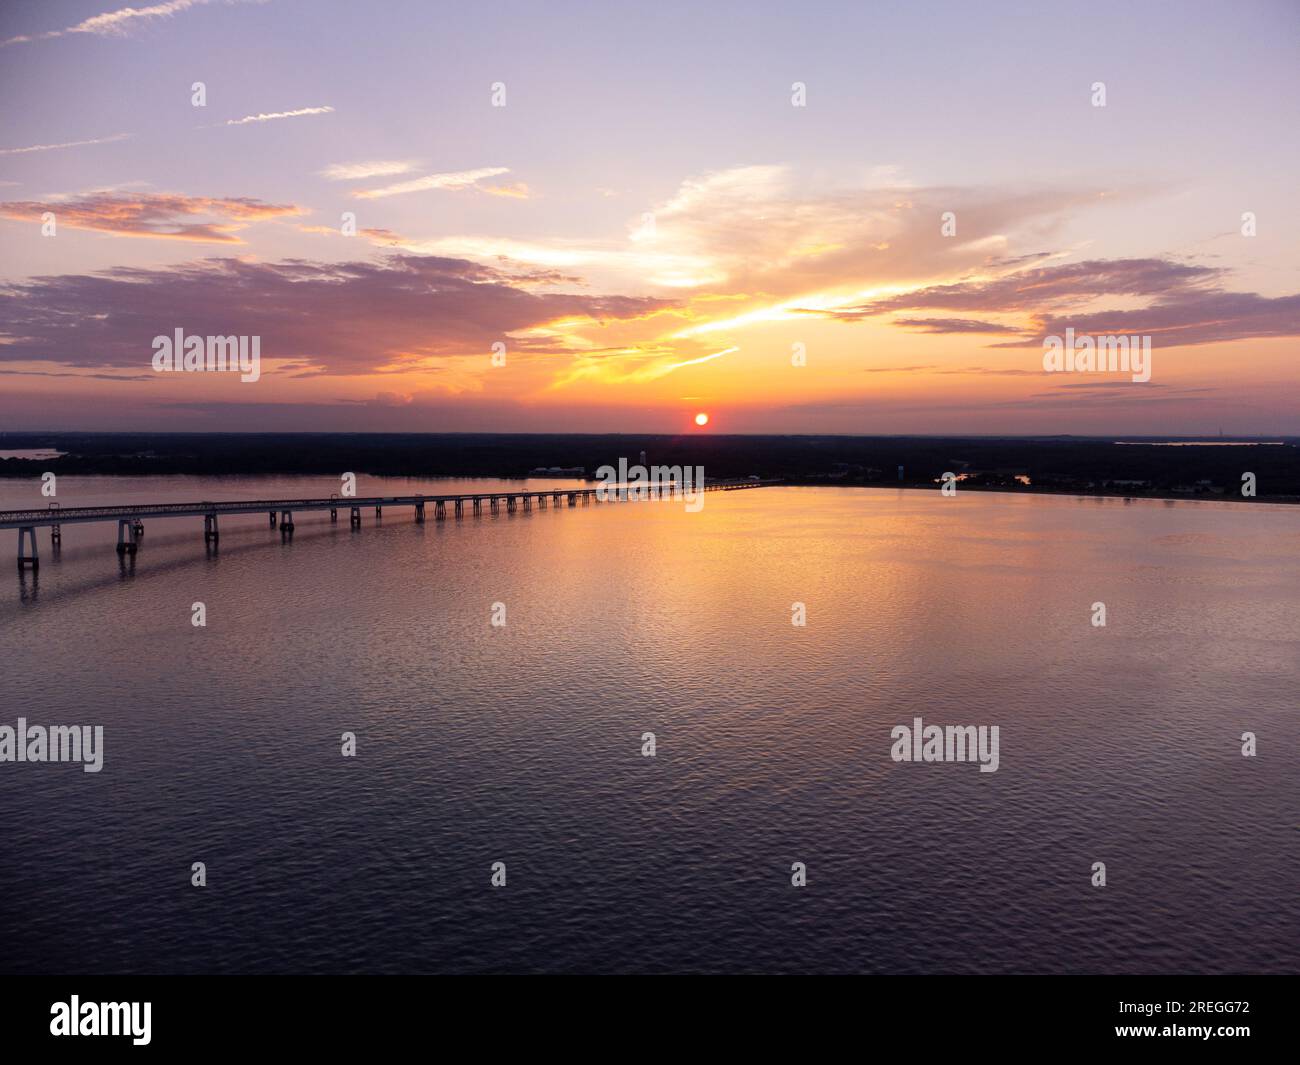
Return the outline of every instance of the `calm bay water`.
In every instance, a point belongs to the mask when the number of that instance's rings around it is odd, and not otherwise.
[[[39,578],[14,572],[15,532],[0,534],[0,723],[103,724],[106,762],[98,775],[71,765],[0,764],[0,969],[9,972],[481,971],[1274,972],[1300,969],[1300,507],[874,490],[771,488],[710,496],[698,515],[673,504],[604,505],[414,524],[408,508],[365,517],[362,530],[303,512],[287,545],[262,517],[222,518],[220,551],[205,552],[201,519],[151,521],[134,564],[118,561],[112,525],[67,526],[57,560],[43,531]],[[58,483],[61,504],[325,495],[338,483],[306,479],[66,479]],[[999,725],[1001,766],[894,764],[889,730],[918,717],[927,723]],[[0,482],[0,510],[44,504],[32,482]],[[438,491],[438,483],[360,478],[359,494]],[[1258,757],[1241,757],[1241,732],[1258,734]],[[342,732],[357,733],[358,757],[340,757]],[[208,887],[189,886],[194,861],[207,863]],[[507,887],[488,885],[494,861],[507,863]],[[807,863],[808,887],[790,886],[794,861]],[[1090,886],[1092,862],[1106,862],[1107,887]],[[206,603],[207,628],[190,625],[192,603]],[[488,624],[493,602],[506,603],[506,627]],[[1108,626],[1089,624],[1095,601],[1106,602]],[[793,602],[806,603],[807,627],[791,626]],[[657,734],[657,757],[640,755],[645,731]]]

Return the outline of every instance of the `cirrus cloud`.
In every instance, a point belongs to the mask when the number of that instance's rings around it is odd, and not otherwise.
[[[486,167],[468,170],[432,174],[417,178],[372,189],[359,189],[352,192],[353,197],[363,199],[371,199],[437,189],[455,191],[469,188],[484,179],[510,173],[509,169],[502,167]]]
[[[210,5],[216,0],[167,0],[163,2],[140,8],[126,7],[92,16],[62,30],[46,31],[32,35],[19,35],[0,41],[0,48],[22,43],[58,38],[66,35],[87,34],[103,37],[125,36],[136,26],[167,18],[190,9]],[[262,3],[266,0],[222,0],[227,6],[241,3]]]
[[[11,220],[39,222],[45,212],[54,212],[57,225],[75,229],[90,230],[122,236],[210,243],[243,244],[237,232],[250,223],[306,213],[303,209],[292,205],[269,204],[254,198],[218,198],[163,194],[120,195],[105,193],[93,193],[69,200],[0,202],[0,216]],[[217,221],[190,220],[213,215]]]
[[[409,161],[391,160],[377,160],[345,164],[332,164],[318,173],[330,181],[347,181],[364,180],[376,177],[389,176],[410,172],[415,164]]]
[[[242,117],[238,119],[230,119],[225,122],[224,126],[237,126],[285,119],[291,118],[333,113],[335,108],[327,106],[307,107],[288,111],[267,113],[259,113]]]

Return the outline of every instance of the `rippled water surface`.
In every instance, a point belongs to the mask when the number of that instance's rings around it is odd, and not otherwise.
[[[0,533],[0,723],[103,724],[106,762],[98,775],[71,765],[0,764],[0,903],[3,971],[588,971],[1150,972],[1295,971],[1300,965],[1300,508],[876,490],[769,488],[710,496],[698,515],[672,504],[618,504],[414,523],[409,509],[365,516],[361,530],[303,513],[288,544],[259,516],[222,520],[219,552],[205,551],[200,518],[150,521],[135,563],[118,562],[112,525],[67,526],[57,558],[42,531],[39,577],[15,572],[16,533]],[[65,479],[58,483],[61,504],[326,495],[337,483],[303,479]],[[890,761],[890,729],[918,717],[928,723],[999,725],[1000,769]],[[32,482],[0,481],[0,509],[44,504]],[[437,491],[435,483],[361,479],[360,493]],[[207,863],[207,887],[189,886],[193,862]],[[342,732],[357,734],[357,757],[340,757]],[[1258,735],[1258,757],[1241,756],[1242,732]],[[507,865],[506,887],[489,886],[494,861]],[[790,886],[795,861],[807,863],[807,887]],[[656,733],[657,757],[642,757],[642,733]],[[190,625],[193,603],[206,604],[207,628]],[[1106,603],[1108,626],[1090,625],[1094,602]],[[1107,887],[1089,883],[1095,861],[1106,863]],[[792,626],[792,603],[806,604],[807,627]],[[507,625],[489,625],[493,603],[505,603]]]

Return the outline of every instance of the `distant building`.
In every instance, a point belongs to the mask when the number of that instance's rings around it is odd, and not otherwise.
[[[563,467],[553,466],[551,467],[538,467],[530,470],[529,476],[536,477],[585,477],[585,467]]]

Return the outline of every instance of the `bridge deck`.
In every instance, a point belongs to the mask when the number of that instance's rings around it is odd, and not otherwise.
[[[0,529],[20,529],[99,521],[124,521],[133,519],[258,513],[376,507],[421,506],[428,504],[481,502],[564,497],[595,497],[612,500],[624,491],[646,490],[647,485],[625,484],[575,488],[539,489],[508,489],[482,493],[464,493],[362,497],[338,497],[147,504],[132,504],[66,508],[55,506],[39,509],[0,511]],[[768,486],[776,482],[767,481],[722,481],[705,483],[702,490],[707,492],[736,490]],[[659,493],[672,490],[672,484],[660,484]],[[700,491],[698,486],[687,491]]]

